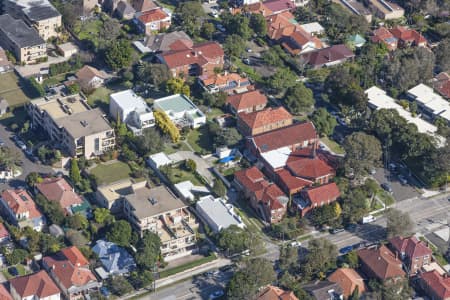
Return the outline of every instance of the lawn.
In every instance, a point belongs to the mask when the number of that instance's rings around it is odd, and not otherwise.
[[[260,82],[263,80],[262,79],[261,75],[256,72],[253,68],[243,63],[240,58],[233,57],[232,60],[232,62],[240,71],[245,73],[252,79],[256,82]]]
[[[97,184],[106,184],[118,181],[130,177],[131,170],[129,166],[125,163],[120,161],[109,163],[104,164],[104,163],[98,165],[88,172],[93,175],[97,178]]]
[[[6,99],[10,107],[16,107],[21,106],[28,102],[30,98],[25,94],[21,87],[21,83],[20,83],[19,79],[14,72],[8,72],[0,75],[0,96]]]
[[[193,130],[188,134],[187,139],[188,142],[194,150],[195,152],[199,153],[206,152],[211,153],[214,151],[213,146],[212,138],[209,133],[206,125],[201,127]]]
[[[89,95],[87,100],[89,105],[93,107],[97,107],[101,108],[104,112],[108,112],[109,110],[109,97],[112,92],[111,90],[105,87],[100,87],[94,91],[91,95]]]
[[[345,152],[344,150],[339,144],[332,140],[327,137],[324,137],[320,139],[323,143],[327,145],[331,150],[332,151],[337,154],[345,154]]]
[[[24,266],[20,264],[15,265],[15,266],[19,274],[18,276],[22,276],[27,274],[27,273]],[[14,278],[14,276],[13,276],[8,272],[8,268],[7,268],[2,271],[2,272],[4,276],[7,280]]]
[[[169,269],[159,272],[159,278],[162,278],[170,276],[181,272],[204,264],[212,261],[216,259],[217,258],[215,254],[213,253],[210,255],[191,262]]]
[[[377,192],[377,194],[378,198],[387,206],[393,205],[395,202],[394,198],[389,194],[385,191],[381,189]]]
[[[98,37],[99,32],[102,26],[103,26],[103,22],[99,19],[94,19],[85,22],[81,22],[76,25],[74,29],[74,33],[77,35],[78,39],[82,41],[84,40],[88,40],[93,42],[96,47],[98,42],[96,38],[97,37]]]
[[[217,117],[223,115],[224,113],[221,109],[217,108],[211,108],[211,110],[206,114],[208,119],[208,120],[212,120]]]
[[[181,165],[177,167],[174,166],[167,170],[170,170],[165,174],[169,180],[172,184],[176,184],[185,181],[190,181],[195,185],[203,185],[199,179],[193,172],[189,172],[183,169]]]

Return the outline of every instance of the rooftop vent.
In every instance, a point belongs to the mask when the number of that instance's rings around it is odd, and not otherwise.
[[[152,205],[154,205],[158,203],[157,199],[153,198],[154,197],[149,197],[148,199]]]
[[[83,127],[84,127],[88,126],[88,122],[85,120],[81,121],[80,122]]]

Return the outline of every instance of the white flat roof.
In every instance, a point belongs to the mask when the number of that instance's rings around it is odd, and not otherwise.
[[[435,114],[438,115],[443,112],[450,110],[450,103],[441,96],[435,92],[432,88],[423,84],[420,84],[408,90],[408,93],[414,97],[416,101],[420,102],[424,106]]]
[[[178,192],[186,199],[194,200],[194,196],[191,191],[194,186],[191,181],[185,181],[175,184],[174,183],[174,187],[178,190]]]
[[[227,228],[231,225],[236,225],[240,227],[245,227],[245,225],[242,221],[239,216],[234,213],[234,209],[232,205],[227,203],[221,198],[215,198],[211,195],[208,195],[200,198],[196,205],[197,209],[202,211],[209,216],[209,219],[216,224],[217,228]]]
[[[150,109],[147,104],[143,98],[137,95],[130,89],[126,90],[112,94],[110,96],[111,100],[112,100],[118,104],[122,109],[126,110],[131,109],[139,111],[140,110],[150,110]]]
[[[324,32],[324,28],[317,22],[311,22],[313,23],[301,24],[300,26],[302,29],[311,34],[312,33],[319,33]]]
[[[285,166],[291,152],[290,148],[288,147],[284,147],[270,151],[262,153],[261,154],[261,155],[267,163],[271,165],[273,169],[280,168],[284,166]]]
[[[173,162],[164,152],[160,152],[160,153],[153,154],[149,156],[149,159],[154,162],[157,167],[164,166],[172,163]]]

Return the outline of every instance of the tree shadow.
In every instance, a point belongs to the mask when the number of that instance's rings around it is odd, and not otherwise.
[[[378,242],[387,238],[386,232],[386,228],[377,224],[373,223],[367,223],[369,224],[358,225],[358,228],[352,233],[355,235],[362,239],[363,240],[372,243]]]

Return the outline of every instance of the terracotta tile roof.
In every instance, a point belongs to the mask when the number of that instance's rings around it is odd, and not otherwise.
[[[435,78],[434,88],[444,97],[450,99],[450,76],[449,74],[445,72],[440,72]]]
[[[320,66],[334,62],[346,59],[352,58],[356,55],[352,51],[343,44],[335,45],[330,47],[321,49],[314,51],[308,52],[302,55],[302,59],[307,63],[313,66]]]
[[[223,59],[224,54],[223,50],[219,44],[213,41],[195,45],[190,49],[184,49],[177,51],[170,51],[162,54],[162,57],[170,70],[174,68],[193,64],[197,64],[201,66],[205,65],[209,62],[213,62],[219,59]]]
[[[289,170],[285,169],[282,169],[276,172],[276,173],[281,183],[284,184],[289,191],[295,191],[300,190],[304,188],[313,184],[313,182],[299,177],[293,176]]]
[[[357,252],[359,258],[375,275],[379,280],[384,280],[396,277],[403,277],[406,275],[402,268],[402,263],[386,246],[382,245],[377,249],[362,249]]]
[[[93,67],[86,65],[85,66],[80,69],[80,70],[76,72],[76,76],[79,80],[88,81],[92,80],[94,77],[98,77],[103,79],[107,78],[107,75],[103,72]]]
[[[340,192],[338,186],[334,182],[326,184],[317,187],[313,187],[309,188],[304,192],[309,200],[311,201],[311,206],[314,207],[316,203],[317,205],[321,205],[322,202],[327,203],[335,200],[340,196]]]
[[[10,208],[14,214],[19,214],[29,212],[29,218],[37,218],[42,216],[42,215],[37,208],[35,203],[29,194],[24,190],[18,189],[16,190],[4,190],[1,195],[4,201]]]
[[[4,285],[2,284],[0,284],[0,300],[13,300],[13,299],[11,295]]]
[[[315,180],[321,177],[334,174],[335,173],[334,169],[325,162],[318,157],[308,156],[310,157],[300,157],[295,160],[291,160],[287,162],[287,167],[295,176],[304,178],[306,179]]]
[[[0,223],[0,239],[3,239],[9,237],[9,235],[10,235],[8,231],[3,223]]]
[[[225,85],[232,81],[239,82],[248,82],[249,80],[250,79],[241,76],[237,73],[225,73],[227,74],[222,74],[204,75],[199,77],[202,82],[205,86],[211,85],[215,85],[220,86]]]
[[[449,299],[450,297],[450,279],[449,277],[445,277],[441,275],[435,270],[431,271],[422,273],[419,275],[422,281],[424,281],[430,291],[431,290],[436,295],[434,296],[440,297],[437,299]],[[430,296],[432,295],[427,295]]]
[[[394,38],[394,37],[390,31],[386,28],[385,27],[381,27],[373,31],[372,41],[375,42],[384,41],[388,39]]]
[[[392,246],[394,250],[401,254],[403,253],[413,261],[416,257],[422,257],[428,255],[431,257],[433,251],[423,242],[418,240],[415,236],[412,236],[408,238],[399,237],[395,237],[389,240],[389,241]]]
[[[154,9],[142,12],[138,18],[143,24],[147,24],[152,22],[161,21],[169,17],[169,15],[164,11],[160,8],[156,8]]]
[[[267,25],[267,34],[271,39],[276,40],[289,36],[295,32],[296,30],[301,29],[297,24],[294,17],[289,11],[284,12],[273,15],[266,17]]]
[[[269,285],[261,291],[256,299],[257,300],[299,300],[294,294],[292,291],[286,291],[278,287]]]
[[[61,253],[75,266],[88,266],[89,264],[88,260],[87,260],[78,248],[74,246],[70,247],[68,247],[61,250]]]
[[[407,42],[413,42],[417,45],[422,43],[426,43],[428,41],[420,33],[415,30],[409,29],[403,26],[397,26],[390,30],[390,31],[394,37],[400,40]]]
[[[317,137],[316,131],[313,124],[310,122],[306,122],[304,123],[296,123],[292,125],[268,132],[257,135],[252,138],[253,142],[257,149],[261,152],[265,152],[278,149],[284,147],[288,147],[299,144],[316,139]]]
[[[279,209],[285,207],[280,201],[280,197],[286,197],[285,193],[275,184],[271,184],[264,188],[261,197],[257,198],[264,204],[269,203],[270,205],[270,209],[273,210]]]
[[[263,174],[257,167],[253,166],[253,167],[246,169],[240,170],[234,173],[234,178],[247,188],[249,190],[253,192],[255,192],[261,189],[261,183],[266,180]]]
[[[263,110],[250,113],[243,112],[238,114],[238,118],[240,118],[249,128],[253,129],[268,125],[273,124],[287,120],[292,120],[292,115],[283,107],[282,106],[275,108],[267,108]]]
[[[10,284],[16,291],[21,298],[25,298],[31,296],[35,296],[39,298],[44,298],[49,297],[53,295],[60,294],[60,290],[45,271],[43,270],[33,274],[17,277],[9,280]]]
[[[264,6],[274,13],[278,13],[280,12],[287,11],[295,9],[295,7],[294,3],[290,0],[269,0],[263,2]]]
[[[348,297],[352,294],[357,286],[360,295],[366,291],[366,288],[363,279],[354,269],[348,268],[339,268],[328,277],[328,280],[332,282],[338,283],[342,289],[344,297]]]
[[[255,91],[251,91],[239,94],[228,96],[226,102],[231,106],[237,111],[239,111],[251,108],[256,106],[263,105],[265,106],[268,102],[267,97],[258,90],[253,90]]]
[[[250,13],[261,14],[264,16],[272,15],[274,13],[266,6],[265,6],[263,2],[256,2],[258,3],[253,3],[245,7],[245,11]]]
[[[43,182],[36,184],[36,187],[48,200],[58,202],[62,208],[68,210],[72,206],[76,205],[80,205],[84,202],[79,195],[75,193],[73,189],[65,179],[61,177],[62,178],[45,178]]]

